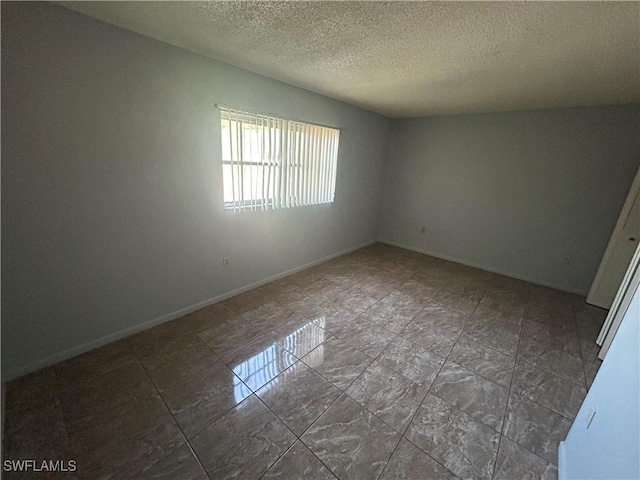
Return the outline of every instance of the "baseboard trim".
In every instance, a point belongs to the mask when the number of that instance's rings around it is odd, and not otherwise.
[[[424,254],[445,260],[480,269],[501,275],[520,280],[555,289],[582,296],[586,296],[586,292],[566,286],[538,280],[527,276],[516,274],[498,269],[442,254],[411,246],[389,240],[379,239],[378,241],[389,245]]]
[[[321,258],[265,278],[247,285],[224,293],[195,304],[185,307],[117,332],[102,337],[30,363],[22,367],[11,370],[3,374],[3,383],[71,358],[94,349],[108,344],[147,329],[178,318],[245,292],[317,265],[373,244],[378,240],[372,240]]]

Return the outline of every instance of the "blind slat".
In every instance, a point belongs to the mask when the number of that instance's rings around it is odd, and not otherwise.
[[[226,209],[238,212],[271,208],[285,208],[333,202],[335,196],[336,168],[340,131],[336,129],[221,107],[222,138],[224,155],[223,162],[224,202]]]

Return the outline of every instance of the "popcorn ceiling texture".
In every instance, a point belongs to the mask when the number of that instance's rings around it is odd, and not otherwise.
[[[640,2],[250,2],[232,1],[228,2],[60,2],[65,7],[204,55],[392,117],[404,117],[640,102]]]

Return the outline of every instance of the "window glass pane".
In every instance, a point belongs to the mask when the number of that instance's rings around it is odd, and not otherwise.
[[[230,122],[225,119],[221,119],[222,151],[222,157],[223,161],[229,161],[231,158],[231,144],[232,142],[229,137],[230,133]]]
[[[225,205],[233,203],[233,194],[232,171],[231,173],[232,167],[228,164],[223,164],[223,179],[224,201]]]

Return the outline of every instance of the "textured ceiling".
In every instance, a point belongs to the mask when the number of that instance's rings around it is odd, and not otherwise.
[[[241,67],[252,71],[393,117],[403,117],[640,102],[640,2],[265,2],[243,1],[217,2],[117,2],[58,2],[66,7],[140,33]]]

